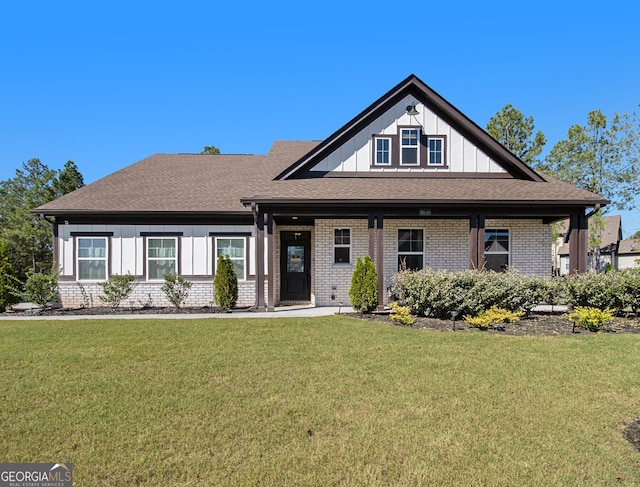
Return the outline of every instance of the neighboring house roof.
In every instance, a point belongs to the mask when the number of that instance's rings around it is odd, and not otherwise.
[[[618,251],[618,255],[631,254],[638,254],[640,257],[640,239],[627,239],[620,241]]]
[[[611,215],[609,216],[604,216],[604,228],[602,232],[600,248],[601,251],[610,252],[616,248],[621,241],[621,237],[622,233],[621,228],[621,215]],[[558,252],[559,255],[568,255],[570,248],[569,242],[559,247]],[[561,225],[563,235],[567,231],[569,224],[568,219],[558,223]]]
[[[34,212],[53,216],[102,214],[106,215],[215,214],[250,214],[251,203],[305,206],[313,205],[398,207],[404,205],[432,205],[473,207],[479,204],[497,208],[507,217],[510,208],[542,214],[547,218],[564,218],[568,207],[581,208],[609,203],[603,197],[534,171],[503,147],[480,128],[416,77],[410,76],[324,141],[298,142],[276,141],[267,155],[222,155],[156,154],[38,208]],[[500,173],[481,172],[453,173],[441,172],[323,173],[311,170],[318,161],[344,144],[360,130],[390,107],[403,101],[409,95],[418,100],[502,168]]]

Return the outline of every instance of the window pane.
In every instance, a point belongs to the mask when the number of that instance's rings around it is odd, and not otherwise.
[[[349,247],[336,247],[334,250],[334,263],[350,263],[350,251]]]
[[[334,234],[334,244],[337,245],[350,245],[350,230],[348,229],[335,229]]]
[[[304,272],[304,246],[290,245],[287,248],[287,272],[296,273],[300,273]]]
[[[83,258],[106,258],[106,238],[78,238],[78,257]]]
[[[163,279],[165,275],[176,274],[175,264],[175,260],[150,260],[148,263],[148,270],[149,274],[148,279]]]
[[[228,255],[231,259],[236,258],[244,259],[244,248],[245,240],[241,238],[222,238],[217,240],[217,256],[223,256]]]
[[[489,270],[493,270],[499,272],[507,270],[508,266],[508,254],[485,254],[485,268]]]
[[[421,270],[423,267],[423,255],[422,254],[418,255],[398,255],[398,269],[400,270],[404,269],[409,270]]]
[[[106,260],[78,260],[78,280],[106,280]]]
[[[417,147],[418,143],[418,129],[402,129],[402,146],[413,146]]]
[[[485,230],[485,252],[509,252],[509,234],[508,230],[504,229],[498,230]]]
[[[244,271],[244,266],[245,264],[243,259],[240,259],[236,260],[232,260],[233,265],[238,279],[244,279],[245,274]]]
[[[423,252],[423,230],[419,229],[413,230],[398,230],[398,252]]]
[[[149,238],[148,241],[148,258],[172,258],[176,256],[176,240],[173,238],[167,239],[153,238]]]
[[[402,148],[402,164],[409,164],[418,165],[418,155],[417,148]]]

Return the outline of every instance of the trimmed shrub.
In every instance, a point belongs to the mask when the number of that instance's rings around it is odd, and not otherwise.
[[[573,324],[573,330],[575,333],[575,327],[577,326],[589,331],[598,331],[602,328],[603,324],[612,319],[612,315],[611,310],[607,309],[603,310],[593,307],[585,307],[579,306],[574,309],[574,311],[566,316]]]
[[[409,326],[414,325],[415,319],[410,313],[410,308],[407,306],[401,306],[395,301],[390,303],[391,310],[390,319],[394,322]]]
[[[161,289],[171,304],[177,309],[183,305],[189,295],[189,291],[192,287],[192,283],[186,280],[181,276],[173,274],[164,275],[164,283]]]
[[[102,288],[104,295],[99,296],[99,300],[115,309],[119,306],[122,301],[128,298],[137,285],[138,283],[131,274],[122,275],[114,274],[109,281],[99,283]]]
[[[521,316],[525,314],[524,312],[515,312],[493,306],[488,310],[484,311],[475,317],[467,315],[464,318],[465,322],[475,327],[482,329],[487,329],[495,325],[503,323],[514,323],[519,321]]]
[[[453,310],[462,316],[466,315],[475,316],[493,306],[515,312],[523,311],[528,312],[543,300],[548,291],[544,278],[533,276],[523,275],[515,271],[500,273],[492,271],[479,272],[474,270],[468,270],[457,272],[437,271],[427,269],[419,271],[401,271],[392,277],[395,295],[416,314],[443,319],[449,319]]]
[[[570,275],[565,280],[565,292],[567,301],[577,307],[593,307],[601,309],[610,309],[615,313],[622,311],[640,311],[640,269],[626,269],[622,271],[613,271],[601,274],[589,273]]]
[[[378,306],[378,280],[375,266],[371,258],[366,254],[364,259],[358,258],[352,275],[351,286],[349,291],[349,295],[352,306],[360,313],[367,313],[372,311]]]
[[[234,307],[237,301],[238,295],[238,282],[236,273],[232,262],[228,255],[223,256],[219,256],[217,261],[216,274],[214,280],[214,297],[216,305],[224,310],[228,310]]]

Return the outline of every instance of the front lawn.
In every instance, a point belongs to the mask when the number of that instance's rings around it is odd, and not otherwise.
[[[75,486],[330,485],[532,485],[640,485],[640,454],[621,435],[625,425],[640,418],[640,336],[611,334],[551,337],[521,337],[415,330],[345,317],[327,317],[310,319],[108,320],[0,322],[0,462],[73,462]]]

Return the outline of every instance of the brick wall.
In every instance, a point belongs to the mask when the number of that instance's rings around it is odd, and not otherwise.
[[[103,294],[101,286],[97,283],[85,283],[81,285],[75,282],[59,282],[60,297],[62,306],[66,308],[95,307],[105,305],[99,298]],[[140,307],[147,305],[158,307],[171,306],[161,289],[163,283],[153,282],[139,282],[129,298],[121,303],[121,307]],[[211,306],[214,300],[213,293],[213,283],[211,279],[206,281],[193,281],[185,306],[194,307]],[[255,283],[251,281],[239,281],[238,286],[238,296],[237,307],[243,307],[253,306],[255,302]]]

